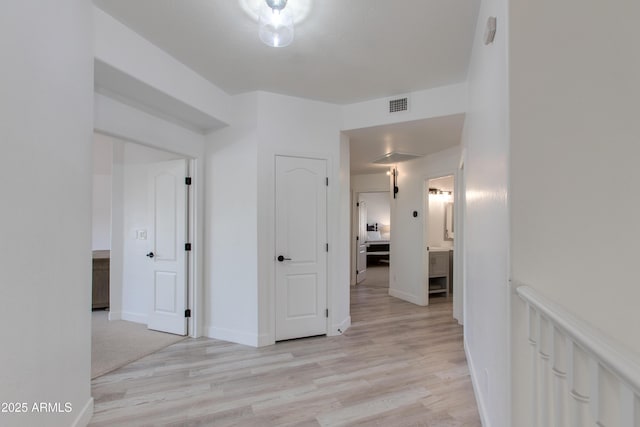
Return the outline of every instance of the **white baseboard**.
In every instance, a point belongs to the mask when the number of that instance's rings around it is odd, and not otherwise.
[[[254,347],[258,347],[261,345],[270,345],[268,344],[262,344],[262,340],[266,338],[253,333],[225,328],[210,326],[207,329],[207,337],[236,343]]]
[[[121,319],[123,320],[144,324],[148,324],[148,315],[146,314],[131,312],[122,312],[121,315]]]
[[[464,340],[464,348],[466,357],[471,379],[474,392],[476,399],[479,414],[481,421],[483,427],[490,427],[489,418],[487,412],[485,401],[485,397],[480,391],[480,389],[477,375],[477,371],[467,345],[466,338]]]
[[[72,424],[72,427],[86,427],[89,423],[93,415],[94,400],[91,396],[79,413]]]
[[[427,304],[423,297],[418,296],[401,291],[393,288],[389,288],[389,295],[412,303],[418,305],[422,306],[426,306]]]
[[[328,330],[327,336],[336,336],[340,335],[346,331],[351,325],[351,317],[347,316],[343,321],[336,325],[334,324],[329,331]]]
[[[108,315],[108,319],[109,321],[122,320],[122,313],[120,312],[115,312],[109,311]]]

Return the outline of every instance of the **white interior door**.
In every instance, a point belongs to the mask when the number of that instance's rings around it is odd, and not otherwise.
[[[187,171],[186,160],[174,160],[151,165],[149,171],[149,250],[147,254],[151,268],[152,298],[151,309],[148,319],[148,328],[180,335],[187,335],[187,322],[185,311],[187,302],[186,259],[185,247],[187,232],[187,194],[188,188],[185,182]]]
[[[365,201],[358,201],[358,237],[356,271],[357,269],[356,283],[360,283],[366,279],[367,261],[367,247],[366,243],[367,239],[367,206]]]
[[[276,293],[275,298],[276,340],[281,340],[326,334],[327,330],[327,202],[326,160],[276,156],[276,198],[275,215]]]

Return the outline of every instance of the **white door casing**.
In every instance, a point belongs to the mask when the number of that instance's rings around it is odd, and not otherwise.
[[[275,215],[275,252],[276,258],[275,315],[276,319],[275,332],[276,340],[281,340],[326,334],[327,330],[327,187],[326,160],[296,157],[276,156]]]
[[[424,201],[424,213],[423,237],[424,259],[424,268],[425,286],[424,290],[425,294],[425,301],[426,305],[429,305],[429,273],[430,253],[429,244],[429,224],[430,216],[429,189],[430,187],[429,180],[425,180],[423,193]]]
[[[356,283],[360,283],[366,279],[367,263],[367,206],[365,201],[358,201],[358,231],[357,254],[356,271],[357,269]]]
[[[149,171],[149,243],[149,259],[152,288],[151,308],[148,319],[148,328],[180,335],[187,335],[187,320],[185,316],[185,310],[187,306],[187,286],[186,275],[187,259],[185,249],[187,234],[187,196],[188,186],[184,183],[187,172],[187,161],[183,159],[151,164]]]

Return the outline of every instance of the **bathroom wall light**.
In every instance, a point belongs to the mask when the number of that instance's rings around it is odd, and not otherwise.
[[[451,191],[436,189],[438,188],[429,188],[429,194],[440,195],[452,195],[452,193]]]
[[[259,37],[262,42],[271,47],[284,47],[288,45],[293,41],[294,33],[293,17],[291,11],[286,8],[287,4],[287,0],[265,0],[265,4],[261,8],[258,21],[259,25]]]

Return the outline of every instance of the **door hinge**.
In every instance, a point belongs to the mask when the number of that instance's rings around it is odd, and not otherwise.
[[[329,184],[329,179],[330,178],[326,177],[326,186],[330,185]]]
[[[325,311],[326,318],[330,317],[329,316],[329,311],[327,308]]]
[[[192,250],[192,246],[191,243],[185,243],[185,251],[190,251]]]
[[[359,202],[355,204],[357,205],[355,206],[359,207],[360,206]]]
[[[359,236],[356,236],[356,241],[359,241]]]
[[[185,177],[185,184],[187,185],[191,185],[192,183],[192,178],[190,177]]]
[[[326,252],[330,251],[329,250],[329,245],[330,244],[326,243]]]
[[[186,309],[185,312],[185,318],[191,318],[191,311],[190,309]]]

